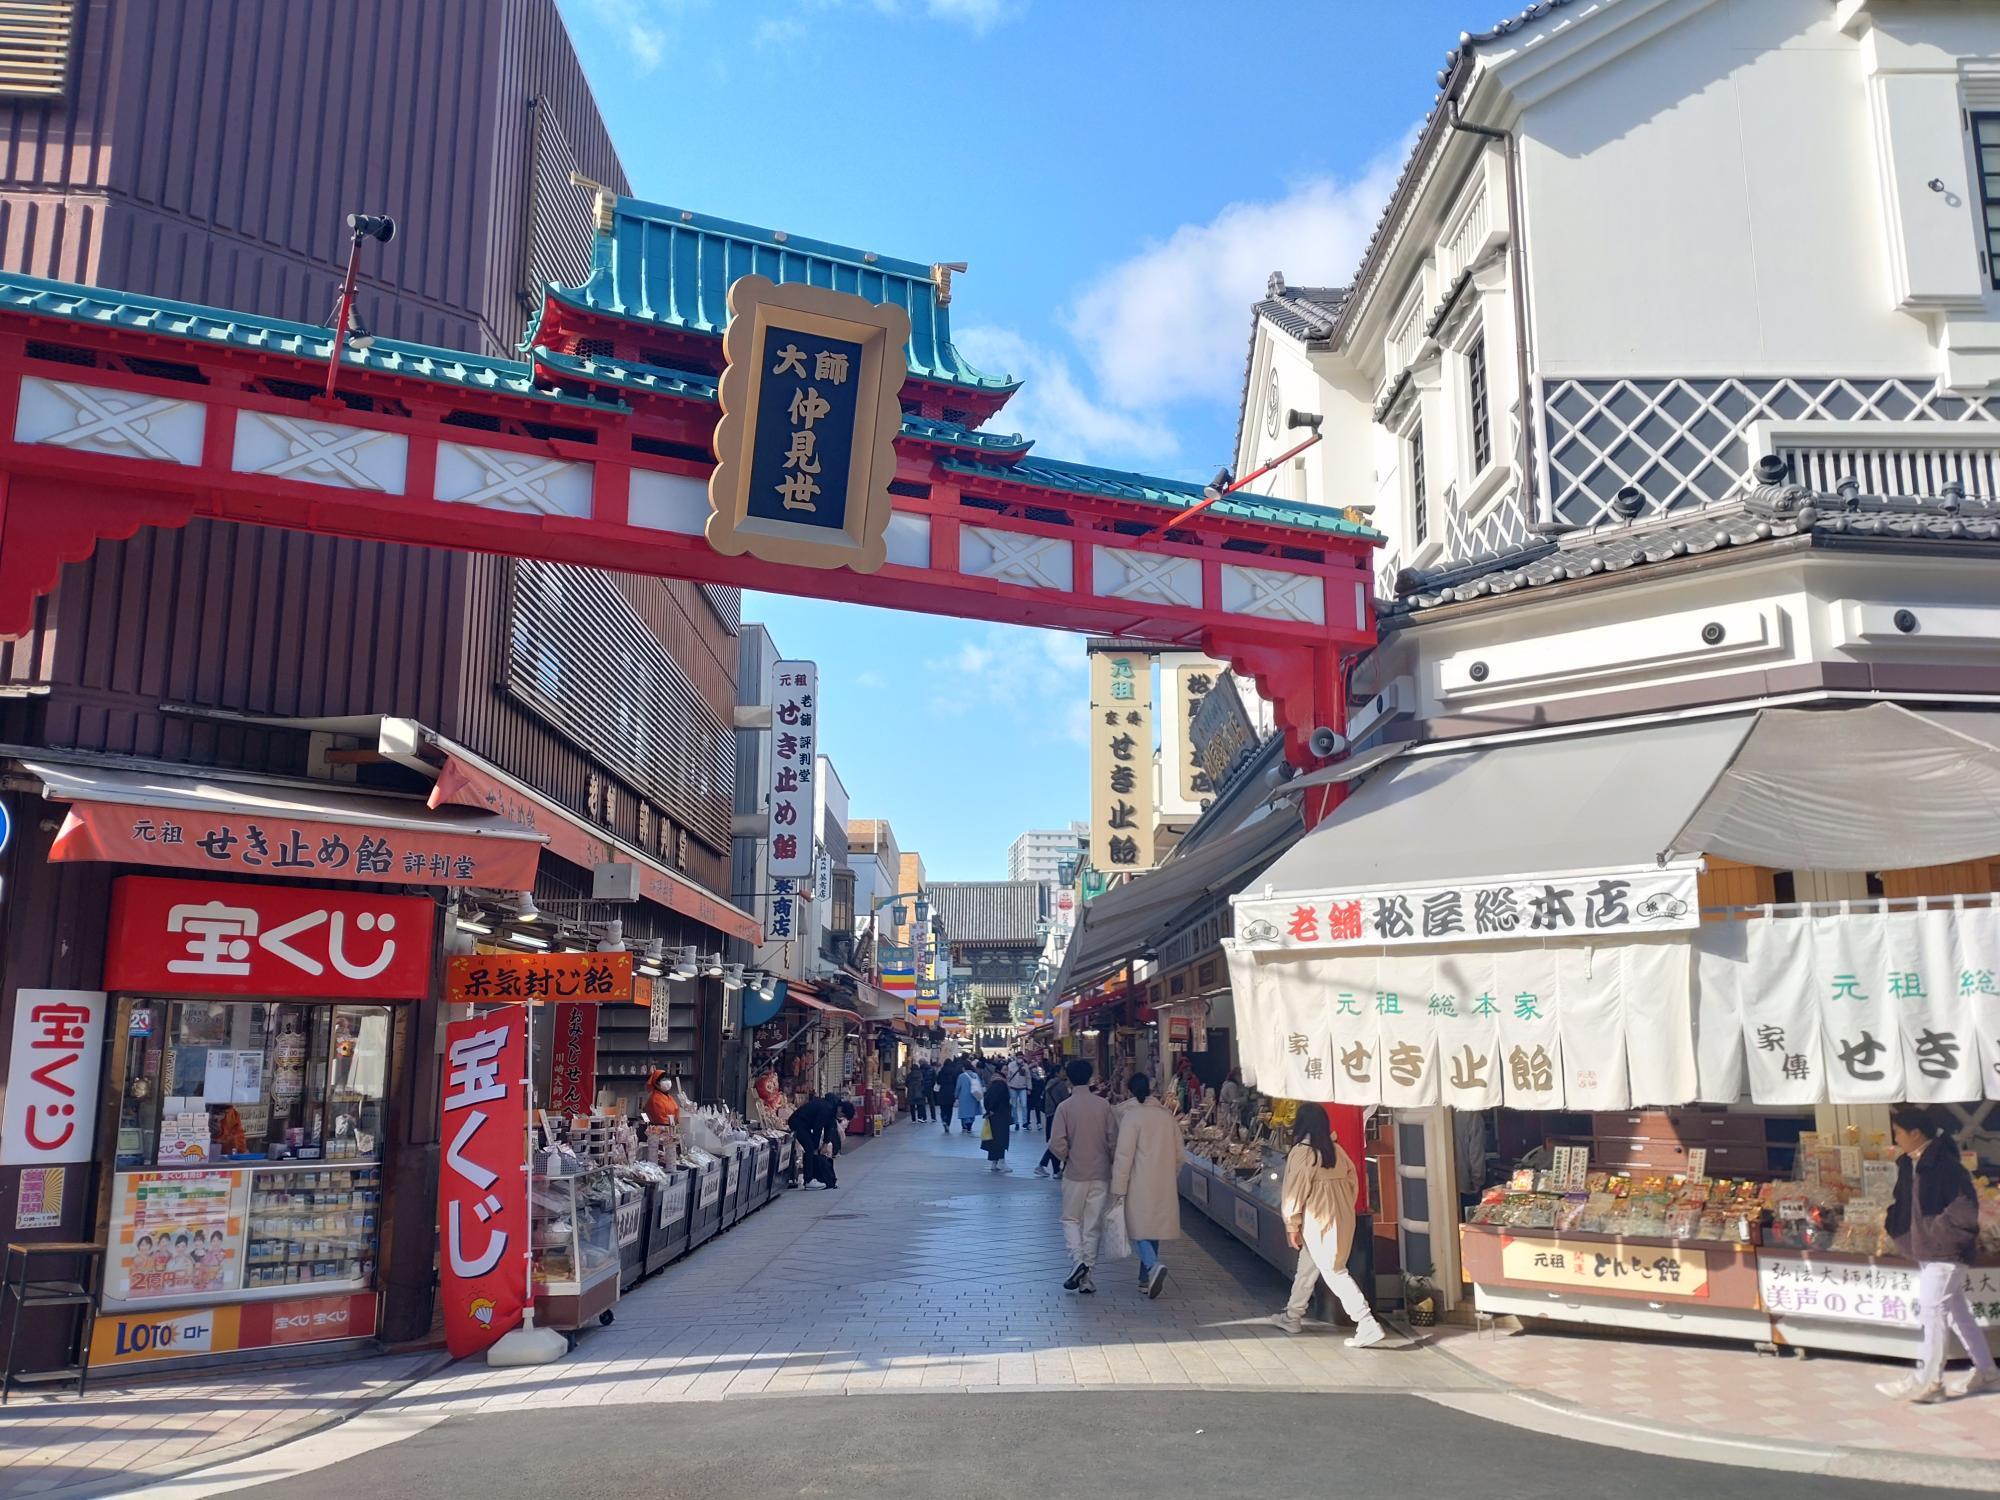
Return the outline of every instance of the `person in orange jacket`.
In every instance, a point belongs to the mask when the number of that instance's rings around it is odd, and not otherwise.
[[[650,1124],[669,1125],[677,1123],[679,1108],[678,1102],[672,1091],[672,1082],[663,1069],[654,1069],[649,1078],[645,1114]]]

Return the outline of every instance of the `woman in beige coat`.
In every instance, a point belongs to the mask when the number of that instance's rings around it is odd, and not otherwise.
[[[1323,1105],[1306,1101],[1298,1103],[1293,1132],[1296,1143],[1287,1159],[1280,1200],[1290,1245],[1300,1253],[1290,1301],[1274,1321],[1288,1333],[1299,1333],[1314,1291],[1322,1277],[1358,1328],[1345,1342],[1349,1347],[1364,1348],[1381,1343],[1387,1336],[1346,1265],[1355,1237],[1358,1178],[1354,1163],[1334,1138]]]
[[[1160,1241],[1181,1237],[1178,1174],[1183,1158],[1183,1138],[1178,1118],[1152,1092],[1148,1075],[1134,1074],[1127,1083],[1133,1098],[1118,1111],[1118,1136],[1111,1189],[1114,1201],[1122,1199],[1127,1230],[1140,1262],[1140,1286],[1149,1298],[1158,1298],[1165,1284],[1166,1270],[1158,1255]]]

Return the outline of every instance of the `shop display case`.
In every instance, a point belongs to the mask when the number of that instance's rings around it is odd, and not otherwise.
[[[575,1175],[534,1177],[531,1198],[532,1240],[538,1321],[561,1330],[575,1330],[595,1317],[607,1322],[620,1292],[616,1183],[608,1170],[594,1169]]]
[[[372,1285],[381,1206],[381,1168],[375,1163],[360,1165],[256,1169],[251,1175],[246,1223],[243,1287],[248,1293],[278,1287],[331,1291],[359,1290]]]
[[[691,1187],[695,1175],[683,1167],[671,1171],[666,1182],[648,1189],[648,1226],[645,1251],[645,1266],[648,1274],[655,1273],[688,1251],[689,1245]]]
[[[645,1254],[648,1195],[644,1184],[617,1175],[613,1180],[616,1199],[614,1217],[620,1273],[619,1280],[621,1293],[635,1285],[645,1275]]]
[[[722,1225],[722,1203],[726,1173],[721,1159],[698,1153],[692,1153],[691,1163],[695,1171],[690,1218],[690,1249],[697,1247],[719,1233]]]

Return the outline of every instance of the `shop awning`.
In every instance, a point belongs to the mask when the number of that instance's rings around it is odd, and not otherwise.
[[[863,1019],[873,1022],[889,1022],[907,1019],[913,996],[907,999],[863,980],[855,980],[854,985],[857,1001]]]
[[[825,1017],[846,1021],[861,1022],[863,1017],[855,1011],[835,1005],[805,990],[798,982],[794,981],[788,991],[787,1003],[796,1005]]]
[[[1839,710],[1765,710],[1667,847],[1772,867],[1821,871],[1865,871],[1947,865],[2000,854],[2000,714],[1957,711],[1916,712],[1891,703]]]
[[[71,804],[50,851],[51,861],[105,861],[281,878],[342,880],[523,890],[531,887],[544,836],[494,813],[458,808],[432,809],[417,799],[347,790],[314,783],[137,762],[112,763],[23,750],[13,762],[46,799]]]
[[[464,746],[411,719],[387,715],[359,715],[307,718],[248,715],[177,705],[171,711],[194,717],[329,734],[352,739],[386,761],[393,761],[436,781],[429,798],[432,808],[465,807],[491,813],[540,834],[551,853],[587,871],[601,864],[626,863],[638,866],[641,897],[728,935],[754,943],[762,941],[762,928],[755,918],[639,849],[613,837]]]
[[[1301,825],[1291,813],[1272,812],[1245,827],[1173,855],[1164,864],[1088,902],[1067,947],[1055,990],[1062,993],[1088,984],[1135,957],[1148,956],[1177,931],[1194,908],[1220,894],[1231,894],[1302,833]]]

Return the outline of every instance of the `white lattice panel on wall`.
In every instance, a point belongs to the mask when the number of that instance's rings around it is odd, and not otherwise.
[[[1611,518],[1611,498],[1626,484],[1638,486],[1650,511],[1692,508],[1725,498],[1745,484],[1752,462],[1750,430],[1755,422],[1885,422],[1992,423],[2000,445],[2000,400],[1940,393],[1928,380],[1861,378],[1670,378],[1563,381],[1549,386],[1545,403],[1551,492],[1555,517],[1567,525],[1587,526]]]

